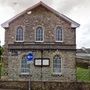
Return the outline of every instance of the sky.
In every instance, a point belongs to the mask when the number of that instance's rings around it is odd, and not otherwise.
[[[81,27],[77,28],[76,33],[76,40],[77,48],[81,48],[83,47],[90,48],[90,0],[0,0],[0,24],[1,24],[14,16],[22,11],[23,11],[29,7],[30,7],[39,2],[40,1],[42,1],[54,9],[70,18],[75,21],[79,23],[81,25],[79,26]],[[4,43],[5,38],[4,40],[5,35],[5,31],[0,25],[0,37],[1,45],[4,45],[5,41]]]

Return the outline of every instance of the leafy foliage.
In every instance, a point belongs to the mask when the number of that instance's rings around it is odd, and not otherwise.
[[[3,53],[3,49],[0,45],[0,57]]]
[[[0,45],[0,79],[1,77],[1,73],[2,65],[1,56],[3,53],[3,49]]]

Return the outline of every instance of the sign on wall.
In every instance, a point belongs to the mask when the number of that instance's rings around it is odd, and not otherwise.
[[[32,62],[33,62],[33,53],[31,52],[26,55],[27,62],[28,64]]]
[[[49,58],[35,58],[34,61],[34,65],[37,66],[49,66],[50,65],[50,61]]]

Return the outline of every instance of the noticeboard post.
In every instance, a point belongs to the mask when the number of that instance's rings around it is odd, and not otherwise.
[[[34,62],[33,61],[33,53],[31,52],[29,53],[28,53],[26,57],[27,61],[27,63],[29,66],[29,90],[31,90],[31,82],[30,69],[30,63]]]

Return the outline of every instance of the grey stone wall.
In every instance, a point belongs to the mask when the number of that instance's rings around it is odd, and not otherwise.
[[[48,43],[52,43],[56,44],[55,39],[55,27],[58,25],[62,27],[63,29],[63,43],[62,41],[61,45],[76,45],[76,39],[75,30],[71,28],[71,23],[70,23],[64,19],[51,12],[42,6],[38,6],[38,7],[31,10],[31,14],[28,15],[26,11],[23,15],[14,20],[10,23],[10,27],[6,29],[5,34],[5,42],[6,51],[5,49],[8,58],[7,59],[7,65],[8,79],[11,80],[28,80],[28,76],[29,75],[25,76],[20,75],[20,65],[21,59],[23,55],[29,52],[28,50],[26,51],[20,51],[16,50],[20,53],[19,54],[18,56],[12,56],[9,54],[8,54],[10,50],[8,52],[8,44],[14,44],[15,42],[16,27],[19,25],[25,26],[24,35],[24,43],[31,43],[38,44],[35,41],[35,30],[38,25],[39,25],[43,26],[44,30],[44,42],[42,44]],[[43,53],[43,57],[46,58],[50,58],[50,66],[48,67],[43,67],[42,70],[42,80],[45,81],[74,81],[76,80],[75,71],[75,64],[76,66],[75,59],[75,51],[65,50],[59,50],[57,53],[57,50],[44,50]],[[53,57],[55,54],[59,54],[62,58],[62,74],[57,76],[53,74]],[[32,75],[31,80],[33,81],[37,81],[41,80],[41,68],[39,67],[35,67],[34,64],[31,64],[31,73]],[[39,50],[35,50],[37,51],[34,51],[35,55],[35,58],[40,58],[41,56],[41,52]]]
[[[38,25],[39,25],[43,26],[44,30],[44,43],[46,43],[50,42],[55,43],[55,27],[59,25],[60,26],[63,28],[63,40],[64,38],[63,42],[64,40],[63,44],[73,44],[77,43],[75,41],[75,31],[71,28],[71,24],[64,19],[59,16],[58,16],[46,9],[42,6],[38,6],[38,7],[32,10],[31,9],[31,14],[28,15],[27,12],[16,19],[10,23],[10,26],[8,31],[5,32],[8,33],[8,37],[6,34],[6,42],[7,40],[9,44],[11,44],[15,42],[16,27],[20,25],[25,26],[24,37],[24,42],[34,43],[35,41],[35,30]]]
[[[31,90],[90,90],[90,82],[46,82],[35,81],[31,82]],[[0,81],[0,89],[3,90],[28,90],[28,84],[29,86],[28,81],[22,81],[24,82],[20,81]]]
[[[43,58],[50,58],[50,66],[46,67],[42,67],[42,73],[41,71],[41,67],[34,66],[34,63],[31,63],[30,67],[31,73],[32,77],[31,75],[31,80],[34,81],[41,81],[39,80],[48,81],[74,81],[76,80],[75,71],[75,52],[73,51],[74,52],[68,51],[62,51],[64,50],[60,51],[56,51],[58,50],[54,51],[56,50],[50,51],[44,50],[43,53]],[[20,55],[18,56],[9,56],[8,65],[8,79],[11,80],[28,80],[29,77],[27,76],[29,75],[25,76],[20,75],[20,65],[23,55],[29,53],[27,52],[22,52],[18,54]],[[53,58],[56,54],[60,55],[62,59],[62,69],[61,67],[62,71],[62,74],[60,75],[55,75],[53,72]],[[33,51],[34,55],[34,58],[41,58],[41,51],[37,50],[38,51]],[[42,74],[42,79],[41,76],[41,72]]]

